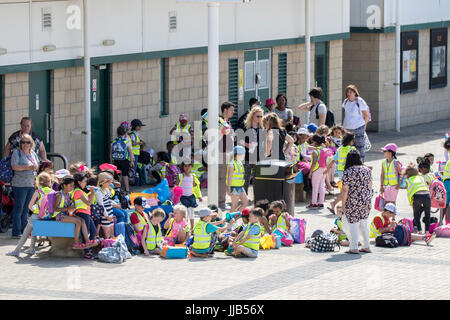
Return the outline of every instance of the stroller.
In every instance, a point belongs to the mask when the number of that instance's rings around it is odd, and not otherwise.
[[[11,224],[12,218],[11,213],[12,215],[12,211],[14,204],[14,200],[12,196],[12,188],[8,185],[1,181],[0,182],[0,232],[2,233],[7,232]]]

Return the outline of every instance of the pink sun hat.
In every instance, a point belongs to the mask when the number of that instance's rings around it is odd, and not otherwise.
[[[397,145],[394,143],[390,143],[392,144],[388,144],[380,150],[384,151],[391,151],[395,153],[397,152]]]

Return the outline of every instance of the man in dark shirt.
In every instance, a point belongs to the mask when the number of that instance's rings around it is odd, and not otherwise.
[[[35,153],[41,158],[39,159],[43,161],[47,160],[47,156],[44,144],[41,138],[35,133],[31,131],[32,122],[30,117],[23,117],[20,122],[21,130],[13,133],[9,138],[5,146],[4,151],[3,157],[5,157],[13,152],[14,150],[19,148],[20,140],[23,134],[29,134],[35,142]]]
[[[228,159],[227,156],[234,148],[234,132],[231,126],[230,120],[234,113],[235,105],[230,102],[224,102],[221,107],[222,116],[219,119],[219,150],[220,154],[219,171],[219,195],[218,193],[219,201],[219,208],[225,209],[226,193],[226,180]]]

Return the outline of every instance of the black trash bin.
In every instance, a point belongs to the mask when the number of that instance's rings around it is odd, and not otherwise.
[[[270,201],[284,200],[287,205],[287,210],[293,217],[295,213],[295,177],[299,172],[297,166],[286,161],[276,160],[265,160],[257,163],[256,166],[255,171],[254,192],[255,202],[261,200],[266,199]]]

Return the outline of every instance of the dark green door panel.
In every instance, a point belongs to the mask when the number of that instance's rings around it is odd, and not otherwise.
[[[46,71],[37,71],[29,73],[29,116],[32,120],[32,131],[38,134],[43,140],[47,152],[50,151],[51,136],[50,131],[50,116],[51,118],[50,109],[50,71],[44,70]]]
[[[258,50],[244,51],[244,111],[249,110],[249,100],[252,98],[256,98],[260,100],[262,105],[264,105],[266,99],[270,98],[271,76],[271,53],[270,49],[260,49]]]
[[[110,71],[109,66],[92,66],[91,69],[91,163],[93,167],[109,161],[110,143],[111,139],[110,134]]]
[[[323,96],[322,100],[326,105],[328,102],[328,42],[316,42],[315,45],[315,76],[316,86],[322,88],[323,92]]]

